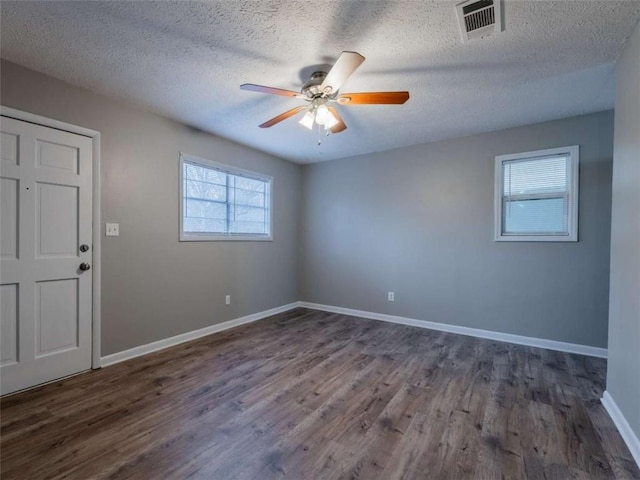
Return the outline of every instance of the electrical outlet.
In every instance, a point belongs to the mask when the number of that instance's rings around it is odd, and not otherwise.
[[[105,226],[105,235],[108,236],[119,236],[119,224],[115,223],[106,223]]]
[[[393,302],[395,301],[395,293],[393,292],[388,292],[388,301]]]
[[[230,295],[226,295],[225,298],[225,303],[226,305],[230,305],[231,303],[231,297]]]

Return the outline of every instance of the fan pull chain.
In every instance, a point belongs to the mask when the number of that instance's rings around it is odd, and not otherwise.
[[[322,142],[321,141],[322,136],[321,133],[321,125],[318,124],[318,146],[320,146]]]

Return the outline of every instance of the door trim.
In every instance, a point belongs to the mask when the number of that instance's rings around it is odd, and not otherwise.
[[[100,201],[101,197],[100,168],[100,132],[31,113],[0,105],[0,116],[35,124],[92,138],[93,153],[92,198],[93,202],[92,215],[92,238],[93,250],[92,273],[92,369],[101,368],[101,280],[101,230]]]

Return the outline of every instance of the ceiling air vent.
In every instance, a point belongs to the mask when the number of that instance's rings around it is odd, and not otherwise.
[[[491,35],[502,30],[502,23],[501,0],[468,0],[457,5],[456,8],[462,35],[463,43],[472,40],[477,39]]]

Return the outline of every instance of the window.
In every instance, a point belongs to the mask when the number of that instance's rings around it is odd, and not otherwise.
[[[495,241],[577,241],[578,223],[578,180],[579,146],[570,146],[526,153],[496,156],[495,223]]]
[[[271,190],[272,178],[264,175],[246,171],[187,155],[180,154],[180,193],[181,199],[180,240],[187,241],[228,240],[271,240]]]

